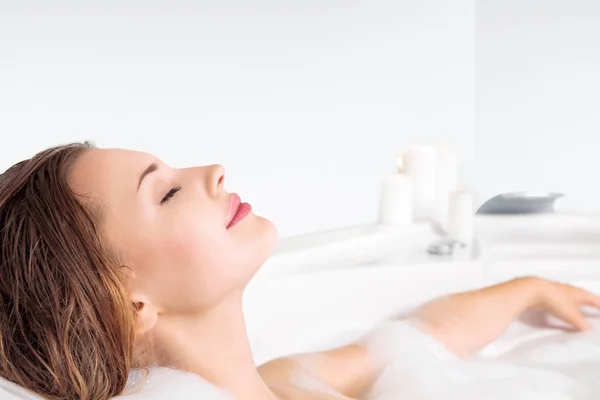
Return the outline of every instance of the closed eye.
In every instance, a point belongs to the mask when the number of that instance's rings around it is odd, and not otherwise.
[[[162,205],[169,201],[170,200],[175,196],[175,194],[181,190],[181,187],[177,187],[170,189],[167,193],[162,199],[160,203]]]

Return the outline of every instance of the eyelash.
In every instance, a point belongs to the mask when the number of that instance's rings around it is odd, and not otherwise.
[[[175,196],[175,194],[181,190],[181,187],[177,187],[170,189],[167,193],[162,199],[160,203],[161,205],[164,204],[170,200]]]

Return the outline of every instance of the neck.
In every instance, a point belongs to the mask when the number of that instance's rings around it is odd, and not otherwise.
[[[195,373],[212,383],[229,391],[237,399],[268,400],[277,399],[262,379],[254,363],[247,334],[242,308],[241,293],[225,300],[206,313],[196,316],[160,316],[154,331],[157,348],[157,360],[160,365],[173,366],[186,371]]]

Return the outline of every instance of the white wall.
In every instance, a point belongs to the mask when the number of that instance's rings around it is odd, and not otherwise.
[[[476,19],[473,2],[367,0],[220,2],[150,2],[125,10],[114,3],[98,2],[95,8],[84,8],[76,2],[58,8],[49,2],[0,2],[0,170],[44,147],[74,140],[93,139],[101,146],[127,147],[153,152],[175,166],[221,162],[228,168],[228,188],[237,191],[259,211],[275,220],[283,236],[376,221],[381,178],[392,170],[394,154],[409,144],[446,142],[460,150],[462,181],[482,200],[501,192],[517,190],[554,190],[568,193],[562,208],[600,211],[600,185],[596,184],[596,171],[600,171],[600,73],[600,2],[593,0],[478,0]]]
[[[378,215],[380,180],[393,169],[395,153],[410,144],[443,142],[460,150],[464,184],[472,184],[474,97],[473,66],[474,1],[337,0],[149,2],[134,3],[97,1],[94,8],[83,8],[84,2],[37,2],[0,0],[0,171],[44,147],[68,141],[91,139],[103,147],[125,147],[153,152],[174,166],[219,162],[228,167],[228,189],[238,192],[261,213],[270,216],[278,225],[283,236],[375,221]]]
[[[475,149],[477,169],[476,180],[478,192],[481,198],[501,192],[530,189],[560,191],[568,195],[560,206],[565,210],[600,211],[600,81],[600,2],[596,0],[478,0],[476,6],[476,145]]]

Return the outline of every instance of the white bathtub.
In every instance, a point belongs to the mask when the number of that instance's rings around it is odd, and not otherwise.
[[[354,340],[381,320],[408,310],[422,302],[443,294],[470,289],[525,275],[535,275],[576,284],[600,292],[600,217],[555,215],[520,218],[478,218],[478,236],[480,240],[473,253],[461,255],[458,260],[440,259],[426,255],[425,248],[436,236],[428,227],[417,226],[410,232],[371,227],[363,234],[354,229],[348,237],[338,233],[330,237],[294,239],[294,243],[284,241],[283,249],[270,260],[248,289],[245,300],[245,307],[248,329],[256,361],[260,363],[281,355],[322,349]]]
[[[246,296],[246,318],[256,362],[260,363],[281,355],[327,348],[356,338],[383,319],[406,311],[421,302],[444,293],[469,289],[479,286],[481,282],[480,268],[474,263],[460,263],[441,270],[438,265],[421,265],[407,268],[392,264],[381,264],[363,268],[329,271],[283,278],[251,286]],[[462,279],[456,279],[456,274],[460,274]]]

